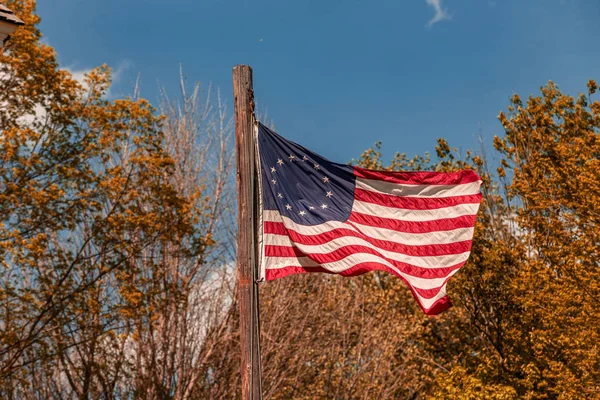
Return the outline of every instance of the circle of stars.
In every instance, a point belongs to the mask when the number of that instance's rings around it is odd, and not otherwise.
[[[273,165],[270,169],[272,176],[271,183],[276,186],[277,182],[274,176],[277,172],[277,168],[283,168],[285,162],[282,158],[278,158],[277,163],[276,161],[277,167]],[[309,161],[309,157],[305,155],[300,159],[295,154],[289,154],[288,158],[290,163],[295,162],[296,158],[301,162],[305,162]],[[329,208],[329,206],[323,202],[321,205],[316,207],[312,205],[308,205],[308,209],[311,213],[316,211],[317,207],[325,210]],[[329,185],[328,186],[324,196],[328,199],[332,198],[334,194]],[[324,176],[320,178],[323,182],[323,184],[330,184],[330,177]],[[289,202],[285,204],[285,210],[292,211],[293,207]],[[320,165],[313,162],[313,170],[321,171]],[[307,211],[301,209],[297,214],[303,217],[307,215]],[[284,195],[280,192],[278,192],[276,197],[282,200],[284,199]]]

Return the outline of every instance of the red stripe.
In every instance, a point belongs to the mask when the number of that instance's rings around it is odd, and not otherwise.
[[[316,267],[310,266],[288,266],[281,268],[271,269],[267,269],[267,274],[264,279],[269,280],[274,279],[292,274],[318,272],[322,272],[331,274],[335,274],[343,276],[354,276],[363,274],[372,271],[385,271],[401,278],[409,287],[414,294],[417,293],[423,298],[430,299],[436,296],[439,292],[441,288],[448,280],[447,278],[440,287],[431,289],[421,289],[413,286],[401,275],[392,269],[383,264],[375,262],[365,262],[363,263],[359,263],[348,269],[338,273],[334,273],[320,266]],[[277,271],[286,270],[291,269],[291,273],[283,275],[281,274],[269,275],[268,271]],[[268,277],[268,276],[276,276],[270,279]],[[298,264],[301,265],[301,261],[299,260]]]
[[[417,292],[423,297],[430,298],[434,296],[427,297],[420,294],[421,290],[418,291],[407,282],[405,278],[395,272],[387,267],[380,264],[372,263],[362,263],[354,266],[338,274],[344,276],[357,276],[371,271],[378,270],[385,271],[397,276],[407,284],[413,295],[424,312],[428,315],[436,315],[444,311],[452,306],[452,304],[447,296],[444,296],[438,300],[428,309],[424,308],[416,295]],[[317,272],[327,273],[331,274],[332,272],[320,267],[289,266],[281,269],[267,269],[265,279],[272,280],[295,274],[299,274]]]
[[[408,172],[386,171],[374,171],[354,166],[354,175],[360,178],[376,180],[380,180],[388,182],[403,184],[424,185],[451,185],[471,183],[479,181],[481,179],[474,170],[465,170],[454,172],[440,172],[418,171]]]
[[[296,247],[282,246],[267,246],[265,248],[265,256],[270,257],[306,257],[319,264],[324,264],[341,260],[352,254],[360,253],[367,254],[371,254],[380,257],[391,264],[402,272],[415,277],[427,279],[445,278],[453,271],[463,266],[465,262],[450,266],[446,266],[435,268],[424,268],[388,258],[379,253],[376,249],[364,246],[354,245],[345,246],[328,253],[317,253],[305,254]]]
[[[321,245],[338,238],[348,236],[359,238],[364,240],[376,247],[380,249],[413,256],[433,256],[459,254],[470,250],[472,244],[471,240],[445,244],[419,245],[406,245],[395,242],[376,239],[359,232],[349,229],[340,228],[314,235],[307,235],[301,234],[293,230],[288,230],[283,223],[271,222],[264,222],[264,234],[274,234],[288,236],[294,242],[306,245]]]
[[[476,221],[477,215],[469,215],[452,218],[443,219],[428,221],[405,221],[394,219],[373,216],[352,211],[348,221],[375,227],[389,229],[400,232],[411,233],[426,233],[451,230],[462,228],[470,228],[474,226]]]
[[[425,198],[405,197],[374,192],[356,188],[354,194],[355,200],[395,208],[415,210],[426,210],[444,208],[464,204],[480,204],[482,197],[481,193],[470,195],[449,197],[437,198]]]

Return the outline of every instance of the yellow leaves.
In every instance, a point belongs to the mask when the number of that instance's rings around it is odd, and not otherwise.
[[[381,142],[377,142],[374,148],[368,149],[362,153],[358,161],[358,165],[364,168],[371,169],[382,169],[382,162],[381,157],[382,155],[380,150],[381,148]]]
[[[587,84],[589,96],[595,93],[598,88],[598,87],[595,81],[593,80],[589,80]]]
[[[40,259],[44,255],[47,241],[48,239],[47,234],[41,233],[35,236],[27,241],[20,242],[23,246],[28,252],[30,257],[36,259]]]
[[[580,96],[576,102],[572,97],[562,94],[551,81],[542,91],[542,96],[530,98],[525,109],[515,108],[501,120],[506,130],[505,139],[495,139],[495,148],[505,156],[498,171],[502,177],[504,168],[512,168],[514,173],[510,192],[520,204],[518,224],[528,255],[522,262],[511,286],[522,309],[519,326],[512,327],[509,331],[514,337],[516,348],[520,346],[519,339],[524,337],[528,346],[516,354],[515,368],[520,362],[522,378],[520,383],[529,399],[560,394],[571,399],[597,377],[571,372],[589,370],[588,366],[598,362],[598,356],[587,351],[600,335],[595,321],[600,317],[590,297],[597,296],[600,277],[593,266],[598,256],[598,247],[590,246],[590,240],[598,242],[600,229],[597,221],[591,215],[600,202],[597,168],[600,149],[598,145],[599,109],[593,104],[587,109],[587,100]],[[596,90],[596,83],[590,82],[587,86],[591,93]]]
[[[481,168],[484,166],[484,160],[482,157],[478,156],[474,156],[473,158],[473,162],[476,167]]]
[[[106,65],[96,68],[87,75],[84,88],[66,71],[58,69],[54,49],[38,43],[39,33],[34,25],[38,19],[33,13],[36,2],[25,0],[8,4],[28,23],[10,41],[10,51],[0,55],[0,74],[8,78],[0,80],[0,104],[7,105],[0,110],[0,219],[0,250],[3,268],[0,272],[0,308],[9,308],[16,322],[3,324],[0,330],[0,348],[4,349],[8,341],[31,328],[33,337],[25,345],[33,355],[49,341],[60,327],[78,323],[87,330],[91,319],[113,324],[116,320],[123,326],[152,313],[161,294],[155,285],[167,274],[156,259],[198,258],[215,240],[210,232],[200,232],[196,226],[205,213],[200,187],[189,197],[177,190],[172,183],[174,162],[165,149],[160,126],[163,120],[146,100],[123,99],[111,101],[104,97],[110,85],[111,71]],[[180,243],[183,238],[190,249]],[[0,364],[0,375],[5,366]]]
[[[438,158],[442,159],[449,158],[453,159],[452,151],[446,140],[442,139],[444,138],[438,138],[438,143],[436,147],[436,153],[438,157]]]
[[[515,400],[520,398],[514,388],[508,385],[498,384],[490,385],[470,374],[463,367],[455,367],[447,374],[442,374],[439,378],[438,392],[428,398],[433,399],[445,399],[450,398],[460,400],[477,400],[481,399],[500,400]]]

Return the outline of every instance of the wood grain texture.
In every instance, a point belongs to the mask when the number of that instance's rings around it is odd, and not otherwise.
[[[235,110],[238,206],[237,268],[238,286],[238,298],[240,317],[241,374],[242,400],[254,400],[261,399],[261,388],[258,313],[258,288],[256,282],[256,217],[256,188],[254,182],[258,184],[256,180],[254,130],[254,104],[252,82],[252,68],[243,64],[233,67],[234,106]]]

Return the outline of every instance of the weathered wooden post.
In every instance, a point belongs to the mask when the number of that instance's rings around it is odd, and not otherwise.
[[[257,243],[256,215],[257,211],[257,188],[258,184],[255,155],[255,125],[253,88],[251,67],[246,65],[237,65],[233,69],[234,106],[235,110],[238,212],[237,261],[238,296],[240,319],[241,366],[242,400],[258,400],[262,398],[261,385],[258,308],[257,263],[256,251]]]

